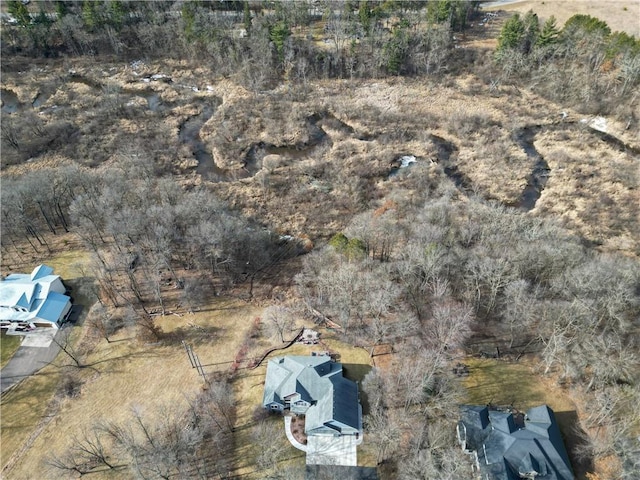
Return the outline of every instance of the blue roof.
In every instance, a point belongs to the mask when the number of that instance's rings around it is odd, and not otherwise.
[[[31,303],[30,299],[28,300],[26,295],[24,292],[20,297],[18,301],[16,302],[16,306],[22,307],[28,309],[30,308]],[[34,288],[30,290],[33,292]]]
[[[63,314],[66,307],[70,302],[70,297],[56,292],[50,292],[39,311],[37,317],[46,320],[53,322],[57,322]]]
[[[31,280],[33,281],[47,276],[52,274],[54,269],[50,267],[42,264],[40,265],[34,269],[31,275]]]

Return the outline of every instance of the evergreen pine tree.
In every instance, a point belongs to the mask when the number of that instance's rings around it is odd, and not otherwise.
[[[535,45],[542,46],[546,46],[557,42],[560,31],[556,25],[556,20],[554,16],[551,16],[544,24],[541,32]]]
[[[368,4],[367,0],[362,0],[359,5],[359,9],[358,14],[365,36],[369,35],[371,27],[371,11]]]
[[[507,21],[503,27],[498,38],[498,46],[497,50],[500,51],[519,48],[525,35],[525,27],[523,21],[517,13]]]
[[[8,2],[7,7],[9,14],[14,17],[20,26],[25,27],[29,26],[31,23],[31,19],[29,11],[26,5],[20,1],[17,0]]]
[[[244,27],[248,36],[250,31],[252,23],[251,12],[250,10],[248,1],[244,1],[243,14],[243,21]]]
[[[532,48],[536,43],[540,32],[538,16],[530,9],[525,15],[523,19],[524,34],[519,47],[524,54],[529,53]]]

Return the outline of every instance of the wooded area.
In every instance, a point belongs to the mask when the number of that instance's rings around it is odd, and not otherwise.
[[[375,366],[362,380],[366,438],[383,479],[469,479],[469,460],[455,442],[456,411],[466,394],[454,367],[468,355],[499,355],[507,362],[527,356],[580,403],[580,449],[571,452],[572,462],[586,464],[581,477],[633,479],[640,468],[639,318],[640,276],[637,215],[640,41],[588,15],[575,15],[562,27],[551,18],[541,24],[534,13],[491,19],[501,26],[495,50],[465,44],[486,18],[477,1],[360,1],[300,2],[217,1],[213,2],[5,2],[11,20],[2,25],[2,70],[15,90],[13,100],[3,82],[1,216],[3,271],[12,270],[65,248],[58,239],[75,237],[92,257],[82,276],[90,279],[78,293],[95,303],[83,327],[109,345],[120,330],[136,331],[135,342],[175,346],[177,337],[163,332],[161,319],[170,314],[197,312],[221,298],[234,296],[267,308],[247,330],[233,363],[236,370],[254,336],[282,345],[301,323],[329,326],[342,342],[366,351],[374,366],[377,348],[389,346],[391,363]],[[244,434],[238,430],[234,372],[217,378],[180,413],[162,405],[132,411],[127,422],[98,421],[79,432],[72,448],[47,458],[47,468],[59,474],[131,475],[137,478],[230,478],[246,435],[265,447],[257,458],[248,460],[261,478],[301,478],[269,439],[285,435],[257,413]],[[76,373],[91,366],[69,336],[62,351],[73,361],[59,391],[72,402],[86,378]],[[164,72],[159,65],[211,75],[192,85]],[[596,114],[621,127],[602,132],[577,117]],[[571,189],[556,211],[544,194]],[[439,112],[441,96],[461,110]],[[367,104],[357,103],[358,88],[371,94]],[[535,199],[524,201],[526,187],[535,189]],[[473,112],[464,103],[487,102]],[[401,158],[411,154],[415,163],[403,165]],[[25,86],[26,71],[36,86]]]

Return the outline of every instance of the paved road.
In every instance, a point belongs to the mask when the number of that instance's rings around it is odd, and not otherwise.
[[[52,340],[55,338],[60,339],[61,336],[67,334],[72,325],[78,323],[80,316],[83,311],[83,305],[74,305],[69,316],[70,323],[65,324],[61,329],[42,328],[25,336],[20,346],[10,360],[0,372],[0,393],[3,393],[20,382],[21,380],[34,374],[42,368],[52,362],[56,357],[60,350],[59,345]]]
[[[519,3],[525,0],[493,0],[491,1],[482,2],[479,6],[483,9],[492,8],[515,3]]]
[[[32,375],[55,359],[60,350],[59,345],[52,341],[54,337],[61,334],[61,329],[52,329],[49,328],[27,335],[14,355],[0,372],[1,394],[15,385],[25,378]]]

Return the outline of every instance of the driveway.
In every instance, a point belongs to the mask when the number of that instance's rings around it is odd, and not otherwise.
[[[356,449],[358,441],[355,436],[351,435],[337,436],[337,437],[326,435],[311,435],[307,437],[307,446],[306,464],[311,465],[326,465],[357,466],[357,456]]]
[[[0,372],[1,394],[18,383],[23,379],[32,375],[55,359],[61,348],[53,341],[54,337],[63,329],[46,328],[42,328],[26,335],[21,345],[10,360]]]

